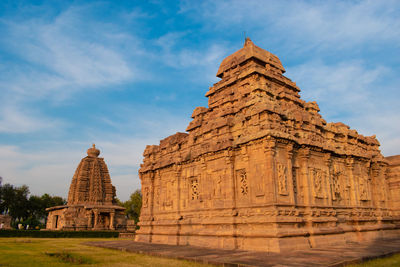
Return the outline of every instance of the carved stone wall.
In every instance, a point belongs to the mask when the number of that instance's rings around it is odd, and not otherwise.
[[[112,186],[110,177],[107,166],[103,158],[99,158],[100,151],[94,146],[87,151],[88,156],[82,159],[78,166],[72,179],[68,196],[68,204],[64,206],[58,206],[46,209],[49,213],[46,228],[54,230],[126,230],[126,220],[123,207],[117,206],[115,202],[116,191],[114,186]]]
[[[400,214],[394,210],[395,198],[389,199],[389,191],[394,195],[400,194],[394,185],[388,186],[387,162],[379,151],[379,143],[375,137],[366,137],[342,123],[328,123],[321,117],[317,103],[300,100],[299,89],[295,83],[282,74],[286,71],[276,56],[256,46],[248,38],[243,48],[228,57],[222,62],[217,74],[220,79],[207,93],[208,107],[198,107],[194,111],[186,133],[178,133],[160,141],[159,145],[147,146],[144,152],[144,159],[139,172],[142,184],[143,201],[137,241],[251,250],[276,251],[350,241],[369,240],[379,236],[398,235]],[[397,182],[398,172],[392,180]]]
[[[379,196],[384,194],[389,196],[390,200],[391,206],[400,211],[400,159],[400,155],[396,156],[386,157],[387,161],[389,162],[389,166],[386,175],[387,183],[382,185],[377,189],[379,189],[377,193]],[[378,173],[375,175],[380,175],[386,177],[384,173],[379,172],[379,165],[376,171],[374,171]]]

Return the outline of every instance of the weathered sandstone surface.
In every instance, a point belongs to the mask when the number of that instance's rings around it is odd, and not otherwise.
[[[216,76],[222,79],[207,91],[208,107],[197,107],[192,114],[192,120],[184,133],[177,133],[160,141],[159,145],[147,146],[144,152],[144,160],[139,172],[142,184],[143,202],[136,241],[250,250],[277,251],[353,241],[369,241],[379,237],[399,235],[400,219],[400,157],[387,160],[380,153],[378,140],[373,136],[364,136],[342,123],[328,123],[321,117],[317,103],[303,101],[298,94],[300,90],[293,81],[282,75],[286,71],[276,56],[254,45],[248,38],[243,48],[223,60]]]

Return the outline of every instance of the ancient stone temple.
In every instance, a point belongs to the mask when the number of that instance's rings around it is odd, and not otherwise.
[[[356,241],[370,241],[379,237],[387,237],[400,234],[400,195],[399,159],[392,159],[393,165],[381,155],[378,141],[374,136],[366,137],[342,123],[328,123],[321,117],[317,103],[303,101],[298,94],[300,90],[295,83],[283,75],[285,71],[278,57],[254,45],[248,38],[243,48],[224,59],[216,75],[222,79],[207,91],[208,107],[197,107],[192,114],[193,119],[187,128],[187,133],[178,133],[162,140],[159,145],[147,146],[144,152],[144,160],[139,172],[142,185],[143,201],[137,241],[248,250],[277,251]]]
[[[4,229],[4,230],[8,229],[12,229],[11,224],[12,217],[8,215],[1,215],[0,213],[0,230]]]
[[[46,228],[53,230],[57,229],[68,230],[126,230],[126,219],[124,213],[125,208],[118,206],[115,202],[116,192],[115,187],[111,184],[111,180],[106,163],[103,158],[99,158],[100,151],[94,146],[87,150],[87,157],[83,158],[79,164],[72,179],[68,196],[68,204],[64,206],[58,206],[46,209],[49,213]]]

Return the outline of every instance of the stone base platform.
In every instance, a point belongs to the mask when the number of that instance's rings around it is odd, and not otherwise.
[[[128,240],[110,241],[87,242],[86,245],[108,248],[137,253],[176,259],[181,259],[220,266],[269,266],[267,267],[300,266],[324,266],[333,267],[344,266],[351,263],[358,263],[370,259],[388,256],[396,253],[400,253],[400,238],[394,239],[378,239],[373,242],[367,244],[357,243],[347,243],[343,245],[329,246],[324,246],[316,248],[280,253],[263,252],[232,250],[214,249],[189,246],[180,246],[137,242]]]
[[[120,232],[119,234],[119,238],[132,238],[132,240],[135,236],[135,233],[133,232]]]

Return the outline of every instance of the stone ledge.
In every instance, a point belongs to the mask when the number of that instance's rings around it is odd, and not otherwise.
[[[372,242],[363,244],[359,243],[349,243],[339,246],[329,246],[304,250],[300,250],[282,253],[274,253],[233,250],[213,249],[190,246],[180,246],[138,242],[127,240],[114,241],[86,242],[85,245],[114,249],[135,253],[177,259],[182,259],[207,264],[212,264],[218,266],[281,266],[321,266],[338,267],[353,263],[359,263],[363,261],[393,255],[391,254],[400,253],[400,238],[396,239],[378,239]]]

